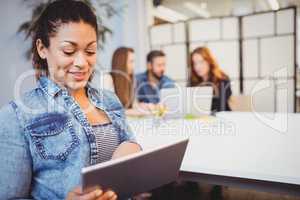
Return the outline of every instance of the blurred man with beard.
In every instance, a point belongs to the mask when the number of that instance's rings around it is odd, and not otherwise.
[[[170,88],[174,87],[174,81],[172,80],[168,77],[164,75],[165,70],[166,66],[166,57],[165,55],[162,51],[154,50],[147,55],[147,71],[136,75],[136,93],[138,102],[143,103],[157,104],[160,100],[159,95],[160,90],[163,88]]]

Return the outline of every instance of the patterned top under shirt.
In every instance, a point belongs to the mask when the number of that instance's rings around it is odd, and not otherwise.
[[[104,162],[110,160],[115,150],[116,150],[120,143],[119,137],[112,123],[106,123],[108,124],[93,125],[92,127],[95,135],[97,147],[98,155],[98,163]]]

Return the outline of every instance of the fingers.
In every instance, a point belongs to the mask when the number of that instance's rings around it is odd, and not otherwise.
[[[78,195],[82,194],[82,190],[81,187],[77,187],[72,190],[73,193]]]
[[[82,191],[80,187],[77,187],[75,188],[71,191],[69,192],[66,198],[66,200],[75,200],[79,199],[79,198],[82,193]]]
[[[116,200],[117,199],[117,195],[112,191],[108,191],[106,192],[105,192],[102,196],[97,199],[98,200]]]
[[[115,195],[110,199],[113,200],[117,200],[117,195]]]
[[[94,190],[94,191],[81,196],[80,196],[79,200],[94,200],[98,198],[99,196],[100,198],[102,194],[103,196],[103,191],[99,189],[98,189]]]
[[[104,193],[100,188],[94,189],[93,191],[89,192],[87,192],[83,193],[81,187],[76,187],[69,193],[66,199],[67,200],[117,200],[117,196],[114,192],[109,190]]]

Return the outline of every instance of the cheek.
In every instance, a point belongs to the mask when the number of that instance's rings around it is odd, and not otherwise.
[[[87,58],[88,62],[90,66],[94,66],[96,63],[97,59],[96,54],[92,56]]]
[[[155,70],[156,73],[161,73],[161,71],[162,71],[160,67],[156,67]]]
[[[158,66],[156,71],[158,72],[162,72],[164,69],[163,65],[160,65]]]
[[[88,63],[88,67],[92,70],[93,70],[95,66],[97,61],[97,57],[95,56],[93,56],[87,59]]]
[[[50,76],[58,78],[64,76],[66,70],[72,65],[73,61],[73,59],[72,58],[68,58],[60,55],[56,55],[55,58],[49,57],[47,59],[48,66],[49,70]]]
[[[209,66],[210,65],[206,64],[204,66],[204,70],[207,74],[208,73],[210,69],[209,70]]]
[[[203,66],[199,65],[195,65],[194,68],[194,70],[198,76],[202,76],[206,74],[207,74],[207,70],[206,66],[202,65]]]
[[[72,67],[73,62],[73,58],[69,57],[71,58],[64,57],[60,56],[62,57],[58,57],[53,61],[55,62],[52,62],[51,66],[48,67],[51,68],[49,67],[53,68],[56,71],[66,71],[71,65]]]
[[[131,74],[133,71],[133,66],[132,65],[128,65],[128,69],[127,69],[129,74]]]
[[[196,64],[195,64],[193,68],[195,72],[199,75],[200,72],[202,71],[201,66],[200,66]]]
[[[128,63],[128,66],[129,70],[133,71],[134,69],[134,62],[132,61]]]

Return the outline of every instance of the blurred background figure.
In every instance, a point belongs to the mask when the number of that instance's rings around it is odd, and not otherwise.
[[[124,47],[124,46],[116,49],[113,54],[112,59],[112,67],[111,74],[114,91],[119,98],[121,102],[125,109],[126,115],[133,116],[138,116],[150,114],[153,106],[149,104],[141,103],[137,102],[136,97],[136,91],[134,71],[135,63],[134,56],[134,49],[129,47]]]
[[[166,65],[166,57],[164,53],[161,51],[155,50],[150,52],[147,56],[147,70],[144,72],[136,75],[136,79],[137,97],[138,102],[149,103],[151,103],[148,105],[159,103],[160,99],[159,97],[159,93],[162,88],[170,88],[174,87],[174,81],[165,75]]]
[[[193,87],[198,86],[206,86],[208,85],[213,87],[214,95],[212,102],[211,110],[214,112],[223,111],[230,111],[229,101],[232,94],[229,77],[222,71],[218,64],[216,60],[213,56],[210,50],[206,47],[198,47],[191,53],[191,57],[190,78],[188,84]]]
[[[132,108],[134,101],[134,85],[133,87],[134,78],[133,74],[134,68],[134,51],[132,48],[126,47],[120,47],[114,51],[112,58],[112,69],[111,74],[113,81],[114,88],[115,92],[119,98],[125,109],[127,109]]]

